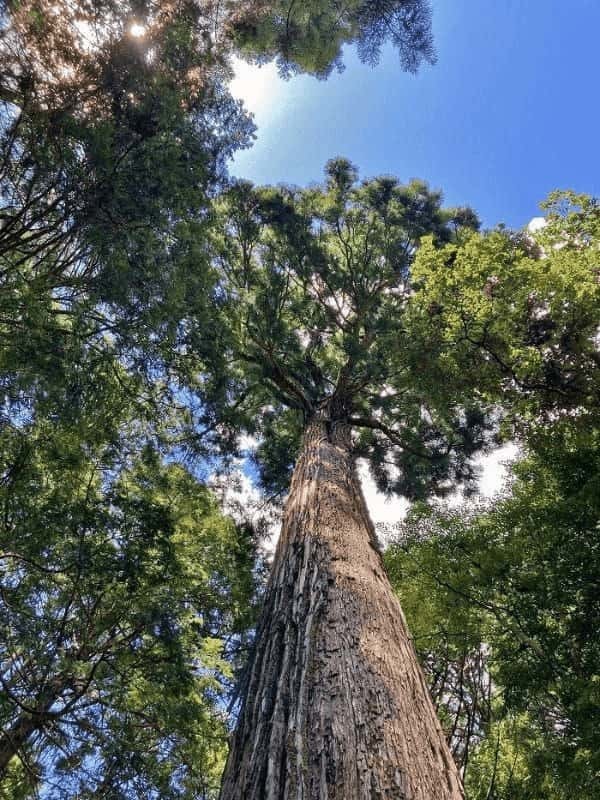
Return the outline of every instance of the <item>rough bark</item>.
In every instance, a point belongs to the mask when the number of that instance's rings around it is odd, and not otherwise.
[[[220,800],[461,800],[460,779],[441,730],[399,604],[387,579],[355,470],[348,426],[316,420],[308,425],[301,454],[294,473],[245,692],[245,699],[232,743]]]

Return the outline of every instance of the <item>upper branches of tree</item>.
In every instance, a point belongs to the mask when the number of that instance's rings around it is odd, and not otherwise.
[[[328,162],[326,184],[305,190],[289,188],[256,189],[245,183],[237,183],[221,198],[222,234],[215,244],[223,301],[224,327],[230,331],[228,360],[232,385],[245,389],[248,428],[264,437],[258,456],[263,460],[265,481],[277,473],[284,482],[302,425],[315,414],[324,414],[331,422],[342,421],[361,431],[355,440],[356,452],[372,457],[376,476],[388,489],[419,494],[430,481],[442,491],[450,474],[459,480],[469,478],[468,458],[486,439],[486,425],[479,411],[463,404],[460,408],[441,390],[432,391],[425,378],[417,382],[409,371],[410,360],[416,356],[405,313],[410,293],[410,266],[422,235],[431,234],[440,245],[462,235],[464,224],[478,225],[472,212],[441,208],[441,195],[417,180],[405,186],[390,176],[359,182],[354,167],[342,158]],[[286,451],[286,463],[278,462]]]
[[[234,43],[242,55],[259,63],[275,60],[282,75],[288,76],[298,72],[308,72],[324,79],[336,68],[343,69],[342,50],[347,45],[356,45],[359,57],[364,62],[373,65],[378,62],[383,46],[389,42],[398,52],[402,69],[415,73],[423,62],[434,63],[435,56],[431,26],[431,14],[428,0],[352,0],[348,2],[283,0],[256,3],[254,14],[241,13],[231,27]]]
[[[118,360],[117,375],[128,372],[127,391],[137,393],[146,418],[163,419],[169,408],[184,406],[183,389],[197,378],[199,350],[193,364],[185,351],[192,304],[204,331],[211,331],[213,276],[205,246],[211,203],[232,151],[249,142],[253,126],[240,105],[227,93],[228,67],[211,34],[212,18],[195,3],[59,3],[10,3],[1,23],[0,60],[3,90],[0,116],[0,366],[10,414],[36,413],[73,413],[78,401],[63,402],[82,381],[82,370],[92,370],[88,384],[100,384]],[[216,423],[191,406],[179,420],[197,439]],[[205,347],[215,339],[206,333]]]
[[[600,359],[598,338],[600,289],[598,270],[598,243],[600,239],[600,210],[595,199],[569,192],[555,192],[544,205],[547,211],[545,226],[536,233],[513,233],[501,228],[485,234],[473,234],[439,249],[432,240],[422,245],[415,263],[411,318],[428,345],[439,380],[469,386],[490,401],[500,402],[511,409],[511,420],[527,436],[539,425],[551,425],[563,418],[580,419],[584,427],[596,422],[600,405]]]
[[[240,103],[232,99],[226,86],[231,73],[227,58],[243,39],[261,53],[277,54],[259,33],[281,15],[278,4],[262,2],[116,2],[109,0],[45,3],[29,0],[7,4],[0,32],[0,343],[6,348],[3,360],[12,395],[18,392],[14,379],[16,363],[29,362],[28,374],[48,372],[43,364],[59,362],[59,353],[87,346],[119,355],[121,363],[151,386],[160,374],[162,385],[178,393],[190,386],[203,394],[203,413],[191,412],[199,430],[217,431],[216,413],[210,411],[211,398],[225,402],[223,378],[207,376],[202,363],[207,350],[213,362],[220,335],[214,317],[217,280],[206,248],[213,196],[224,179],[226,163],[234,150],[250,143],[253,128]],[[312,36],[300,36],[294,52],[315,64],[305,68],[317,73],[323,65],[319,41],[329,40],[336,19],[335,52],[362,29],[374,32],[376,19],[392,21],[402,5],[406,32],[421,19],[416,3],[384,4],[339,8],[335,4],[305,5],[302,25],[308,25]],[[287,8],[290,21],[297,9]]]

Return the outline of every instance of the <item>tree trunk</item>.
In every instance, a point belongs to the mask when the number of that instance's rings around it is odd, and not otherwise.
[[[398,602],[386,577],[350,450],[350,434],[347,425],[317,421],[309,423],[291,486],[245,692],[245,697],[224,776],[220,800],[373,800],[382,798],[398,800],[462,800],[460,780],[435,712]]]

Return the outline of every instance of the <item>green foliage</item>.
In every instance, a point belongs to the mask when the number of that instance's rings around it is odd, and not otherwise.
[[[546,204],[546,226],[537,232],[516,234],[500,229],[483,234],[464,232],[459,240],[440,248],[429,239],[420,248],[413,267],[414,289],[407,315],[420,348],[429,347],[427,371],[433,383],[498,406],[506,436],[517,437],[525,456],[515,467],[509,494],[489,508],[471,508],[454,513],[419,508],[405,525],[398,543],[386,554],[391,576],[400,595],[456,754],[466,773],[467,795],[474,800],[561,800],[597,797],[600,786],[599,694],[600,656],[596,633],[599,621],[600,542],[598,534],[600,483],[598,316],[600,286],[597,263],[600,216],[596,200],[568,192],[552,194]],[[414,374],[423,366],[415,360]]]
[[[211,199],[232,150],[246,142],[252,128],[241,108],[226,92],[227,66],[201,34],[200,10],[184,3],[164,14],[159,5],[108,3],[43,5],[28,2],[11,4],[0,41],[1,84],[0,381],[1,504],[0,547],[1,791],[11,797],[31,797],[38,789],[55,797],[215,797],[223,761],[227,729],[224,709],[239,646],[253,622],[254,560],[251,537],[221,516],[208,492],[189,471],[172,463],[192,428],[195,451],[207,448],[204,420],[209,412],[186,401],[185,391],[198,380],[200,346],[192,360],[185,351],[189,339],[212,341],[189,322],[191,307],[204,332],[211,325],[213,276],[205,246]],[[146,26],[142,38],[131,35],[132,22]]]
[[[22,761],[14,759],[10,764],[0,786],[0,800],[29,800],[35,793],[39,785],[38,777],[35,772],[28,771]]]
[[[254,617],[253,599],[257,575],[252,531],[226,521],[183,458],[233,450],[241,418],[250,430],[247,380],[224,359],[232,340],[224,278],[214,258],[215,228],[214,199],[225,180],[227,159],[251,140],[253,126],[241,105],[228,94],[229,56],[237,42],[254,55],[289,57],[251,24],[277,18],[280,4],[93,0],[84,2],[17,0],[5,4],[0,25],[0,437],[0,628],[0,722],[0,793],[13,798],[49,793],[55,798],[207,798],[215,795],[225,747],[227,691]],[[418,3],[355,7],[340,18],[333,51],[321,52],[331,26],[314,5],[295,34],[293,59],[304,68],[322,75],[345,41],[356,41],[374,55],[388,35],[377,22],[407,23],[392,34],[407,66],[413,69],[430,47],[428,20]],[[279,439],[278,455],[298,432],[288,415],[288,439]],[[282,206],[274,195],[269,212],[276,215]],[[410,41],[420,48],[411,62]]]
[[[433,58],[428,5],[420,0],[336,3],[310,2],[55,2],[9,2],[0,36],[0,453],[0,797],[25,800],[42,790],[57,798],[215,798],[225,750],[227,694],[253,621],[256,574],[252,530],[233,527],[191,470],[182,465],[183,455],[234,451],[240,431],[259,436],[257,459],[265,486],[284,492],[304,426],[314,416],[353,427],[355,455],[367,457],[379,488],[420,498],[472,483],[471,455],[491,442],[493,425],[502,417],[504,436],[517,436],[528,456],[515,468],[512,494],[491,508],[450,515],[419,506],[386,556],[456,756],[465,769],[471,800],[591,800],[598,795],[600,700],[598,499],[600,495],[598,203],[586,196],[556,192],[547,202],[547,226],[535,235],[498,230],[480,234],[472,210],[443,208],[441,195],[417,180],[405,185],[387,176],[360,182],[355,168],[343,158],[328,162],[324,184],[306,189],[226,185],[226,159],[251,140],[252,124],[227,89],[231,49],[258,63],[276,59],[282,73],[309,72],[323,77],[341,63],[342,47],[354,43],[363,61],[373,63],[390,40],[408,71]]]
[[[463,221],[476,225],[476,218],[459,209],[442,210],[440,193],[415,180],[405,186],[389,176],[359,182],[354,167],[342,158],[327,163],[325,184],[304,190],[283,187],[258,189],[239,181],[219,200],[223,231],[214,243],[222,280],[224,327],[230,331],[229,346],[230,381],[244,399],[237,412],[248,415],[247,428],[264,439],[259,451],[265,483],[278,490],[285,485],[301,431],[307,419],[320,412],[333,421],[343,421],[357,429],[356,453],[370,457],[377,479],[386,489],[419,496],[432,486],[443,492],[450,487],[450,479],[469,480],[468,457],[486,441],[486,422],[478,411],[463,403],[460,409],[446,393],[431,397],[426,384],[408,374],[413,355],[410,330],[405,324],[405,311],[410,293],[409,275],[412,258],[422,236],[430,233],[439,244],[453,240],[461,232]]]
[[[410,304],[415,333],[428,348],[437,381],[451,381],[465,387],[474,386],[481,397],[511,405],[512,411],[526,422],[584,410],[596,414],[600,363],[596,340],[600,294],[596,251],[600,237],[600,212],[596,201],[589,197],[557,192],[548,199],[547,226],[535,234],[514,234],[501,229],[483,234],[473,234],[441,249],[425,241],[419,252],[413,271],[416,290]]]
[[[323,78],[328,76],[334,68],[342,69],[342,48],[348,44],[355,44],[361,60],[372,65],[378,62],[382,47],[389,41],[398,52],[402,68],[415,73],[423,60],[432,63],[435,59],[432,36],[429,3],[424,0],[355,0],[341,4],[316,0],[297,2],[293,0],[276,0],[256,5],[253,13],[244,14],[232,27],[234,42],[243,55],[261,63],[276,59],[281,73],[286,76],[298,72],[307,72]]]
[[[174,440],[186,439],[196,451],[208,448],[207,429],[217,434],[210,408],[211,396],[219,396],[218,376],[212,383],[199,377],[203,350],[216,347],[213,295],[215,280],[206,246],[212,195],[224,177],[226,161],[237,147],[247,145],[253,127],[239,104],[228,95],[226,58],[208,34],[212,22],[195,4],[114,3],[110,0],[82,4],[58,3],[49,8],[34,1],[11,4],[0,39],[0,98],[0,181],[2,192],[0,243],[0,364],[8,414],[75,414],[83,391],[107,400],[103,385],[108,375],[129,376],[124,392],[137,395],[144,419],[170,420],[172,427],[162,426]],[[181,409],[183,393],[201,385],[205,406],[187,404],[183,414],[173,414],[173,408]],[[132,24],[140,25],[144,35],[133,36]]]
[[[131,433],[131,455],[126,454],[122,430],[118,449],[105,444],[99,434],[84,442],[80,430],[44,421],[28,429],[3,429],[0,554],[3,607],[0,653],[3,691],[0,712],[3,730],[17,749],[8,778],[13,781],[19,760],[26,768],[24,780],[32,773],[53,786],[53,797],[146,796],[193,798],[214,796],[222,768],[227,730],[222,707],[232,675],[231,648],[252,622],[247,609],[254,585],[249,537],[221,515],[207,490],[180,466],[162,464],[158,454],[148,446],[139,453],[139,443]],[[2,737],[0,751],[8,744]]]
[[[598,581],[600,574],[600,541],[598,535],[600,484],[600,443],[597,428],[582,429],[570,419],[536,434],[529,456],[515,466],[512,494],[489,510],[415,516],[407,523],[401,541],[386,554],[392,580],[397,588],[434,689],[446,711],[449,733],[458,708],[462,715],[455,750],[464,757],[464,728],[470,716],[478,714],[471,736],[467,784],[470,798],[561,800],[575,796],[593,799],[599,791],[600,651],[595,633],[600,620]],[[452,679],[459,664],[483,651],[491,701],[484,715],[478,713],[484,699],[471,685],[465,699]]]

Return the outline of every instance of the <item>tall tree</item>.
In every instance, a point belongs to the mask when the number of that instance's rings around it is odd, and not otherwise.
[[[409,379],[405,366],[412,343],[403,318],[409,291],[409,266],[421,235],[431,232],[440,243],[453,239],[463,220],[476,225],[472,212],[441,209],[441,197],[417,180],[405,186],[386,177],[359,183],[352,164],[339,158],[328,163],[326,185],[309,190],[263,189],[237,183],[222,201],[224,235],[217,244],[225,316],[229,327],[231,379],[243,400],[235,411],[248,414],[248,429],[263,438],[258,454],[264,482],[282,488],[293,474],[253,659],[245,682],[243,703],[222,787],[222,798],[329,797],[460,798],[460,781],[437,720],[400,609],[386,577],[356,473],[356,456],[368,456],[378,480],[390,489],[420,495],[433,486],[444,492],[454,479],[469,481],[468,457],[485,439],[481,417],[473,409],[453,408],[452,398]]]
[[[206,452],[210,436],[231,441],[231,430],[212,412],[233,398],[224,370],[207,371],[222,351],[220,320],[221,287],[207,245],[212,224],[211,205],[232,150],[249,142],[253,125],[227,91],[228,57],[243,31],[248,45],[248,20],[277,19],[279,3],[100,1],[46,3],[26,0],[4,4],[0,32],[0,337],[2,469],[4,516],[1,530],[6,582],[2,602],[9,648],[3,653],[3,678],[11,694],[3,712],[2,750],[8,791],[17,791],[27,770],[33,779],[37,756],[58,774],[72,773],[64,791],[92,795],[109,787],[114,796],[140,791],[187,796],[210,792],[198,778],[207,763],[191,738],[197,710],[211,708],[193,697],[175,735],[177,716],[184,713],[184,696],[174,680],[198,688],[188,660],[199,670],[202,638],[187,614],[201,616],[213,602],[207,593],[201,607],[182,592],[165,601],[167,577],[192,558],[219,566],[221,525],[214,523],[211,544],[198,552],[198,542],[181,542],[182,517],[216,516],[210,508],[198,509],[189,495],[206,496],[186,471],[163,467],[144,472],[146,454],[158,451],[164,461],[180,460],[182,443]],[[356,40],[374,53],[388,36],[363,9],[350,31],[345,14],[325,35],[335,34],[334,60],[344,42]],[[305,59],[304,69],[323,73],[320,38],[301,35],[292,57],[285,41],[279,49],[259,43],[254,50],[285,61]],[[141,576],[124,579],[121,567],[130,547]],[[308,27],[317,32],[330,3],[312,7]],[[162,492],[168,483],[182,503],[165,510]],[[163,697],[150,682],[151,664],[166,685]],[[165,602],[164,614],[149,600],[152,588]],[[147,563],[156,556],[164,569],[158,576]],[[23,651],[31,648],[37,664],[23,663]],[[143,624],[141,643],[126,632]],[[141,720],[139,707],[147,702],[151,719]],[[100,583],[115,601],[105,608]]]
[[[402,601],[430,682],[444,717],[450,722],[451,745],[464,773],[469,798],[515,800],[523,798],[557,800],[576,796],[592,800],[598,793],[600,653],[596,633],[600,612],[598,593],[600,570],[598,538],[599,455],[597,427],[579,430],[565,422],[540,435],[526,457],[514,467],[511,494],[490,507],[449,511],[422,510],[402,526],[397,542],[385,553],[391,579]]]
[[[223,707],[233,644],[251,583],[251,544],[220,516],[206,489],[185,469],[173,465],[182,433],[194,426],[199,440],[204,432],[194,408],[186,408],[183,389],[194,371],[184,357],[186,304],[205,305],[204,325],[210,324],[211,271],[203,250],[211,195],[223,176],[228,155],[247,140],[252,128],[240,105],[227,94],[227,66],[211,43],[206,21],[194,4],[46,3],[11,3],[2,19],[1,60],[0,358],[2,466],[0,544],[1,625],[0,791],[12,796],[49,792],[55,797],[209,797],[215,793],[224,749]]]
[[[167,386],[175,373],[179,382],[190,383],[200,367],[188,355],[213,346],[215,339],[211,300],[215,282],[204,243],[211,223],[210,200],[225,177],[226,162],[236,148],[249,144],[253,125],[226,88],[231,74],[228,58],[234,48],[242,48],[240,37],[266,58],[286,58],[280,47],[262,42],[253,22],[269,24],[281,14],[279,3],[175,0],[171,2],[96,0],[48,4],[29,0],[8,3],[0,24],[0,220],[0,278],[3,290],[0,338],[7,349],[6,363],[31,362],[30,374],[55,357],[56,341],[62,348],[71,330],[97,348],[114,350],[142,376],[151,362],[153,382],[160,368]],[[340,15],[325,2],[312,5],[306,23],[318,38],[302,37],[293,50],[296,57],[323,63],[315,54],[322,36],[334,40],[333,60],[357,32],[348,28],[348,11]],[[384,4],[370,10],[369,29],[397,10]],[[198,429],[216,425],[208,410],[203,421],[194,420]],[[408,38],[414,26],[408,11],[402,29]],[[387,38],[387,26],[372,44],[374,48]],[[27,353],[13,353],[27,341],[32,342]],[[364,17],[368,12],[353,7],[351,15]],[[204,409],[210,406],[209,392],[205,390]],[[23,334],[16,344],[13,331]],[[421,24],[415,11],[414,28]]]

